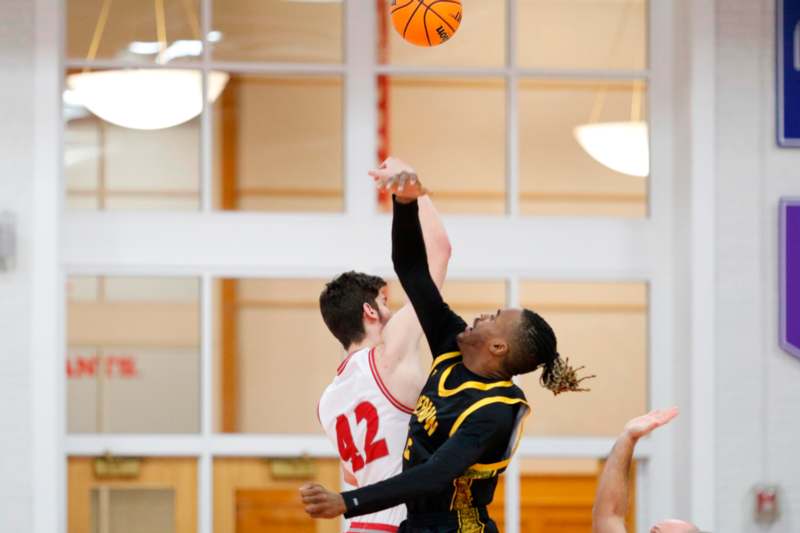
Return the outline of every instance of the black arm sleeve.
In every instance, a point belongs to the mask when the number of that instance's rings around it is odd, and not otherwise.
[[[351,491],[342,493],[347,509],[344,518],[351,518],[393,507],[415,498],[444,490],[471,466],[479,461],[485,452],[492,450],[505,450],[513,433],[516,408],[508,405],[490,405],[480,409],[468,417],[463,425],[432,455],[428,461],[384,481]]]
[[[392,228],[392,257],[394,268],[404,289],[412,304],[425,334],[434,357],[443,353],[457,350],[456,336],[466,328],[466,323],[450,309],[443,299],[430,274],[422,231],[418,213],[418,203],[401,204],[394,200],[394,210]]]

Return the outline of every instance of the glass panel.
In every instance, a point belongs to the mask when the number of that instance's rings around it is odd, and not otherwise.
[[[218,34],[218,42],[213,44],[212,53],[215,60],[284,62],[341,63],[343,56],[343,2],[268,0],[214,0],[212,4],[212,27]]]
[[[343,211],[343,156],[342,79],[338,77],[275,77],[244,75],[233,75],[215,107],[214,194],[216,205],[221,209],[284,211]]]
[[[596,378],[585,383],[591,392],[562,394],[556,397],[539,385],[539,372],[522,376],[520,380],[529,402],[537,408],[526,424],[525,431],[527,436],[616,436],[629,419],[644,413],[647,408],[647,328],[648,306],[647,285],[643,283],[553,283],[526,281],[521,284],[520,301],[522,305],[540,313],[554,329],[558,340],[558,349],[562,357],[568,357],[573,366],[586,366],[585,374],[597,374]]]
[[[199,358],[200,344],[199,321],[199,280],[192,278],[141,278],[71,277],[68,283],[68,343],[66,368],[68,380],[67,389],[68,432],[73,433],[190,433],[199,432]]]
[[[70,457],[67,461],[67,532],[72,533],[197,533],[197,493],[198,483],[196,458],[174,458],[152,457],[140,458],[108,457]]]
[[[74,87],[65,91],[64,106],[65,129],[64,136],[64,169],[67,187],[66,206],[72,209],[107,210],[131,209],[140,210],[197,210],[200,203],[199,185],[200,135],[199,102],[196,109],[186,108],[170,122],[187,118],[185,122],[161,129],[134,129],[116,124],[127,124],[132,120],[154,120],[160,124],[165,115],[145,102],[141,102],[148,110],[146,119],[144,113],[127,113],[129,103],[106,98],[102,95],[115,94],[117,85],[132,83],[126,76],[143,71],[96,71],[87,74],[107,73],[120,74],[123,78],[105,78],[98,89],[96,79],[78,89],[75,79],[68,76],[68,86]],[[135,80],[147,85],[164,83],[166,88],[180,82],[190,92],[195,89],[200,102],[201,79],[199,71],[180,71],[196,78],[176,80],[149,77]],[[90,107],[116,123],[112,123],[89,111]]]
[[[460,67],[501,67],[505,64],[506,52],[506,5],[506,1],[463,0],[463,19],[455,34],[446,43],[432,47],[421,47],[406,42],[394,28],[390,13],[389,0],[383,0],[384,7],[378,12],[378,55],[380,63],[396,65]],[[412,24],[422,24],[422,16],[426,10],[422,9],[413,14]],[[434,17],[428,16],[426,20],[430,25]]]
[[[506,140],[505,99],[505,81],[493,78],[461,78],[393,77],[383,82],[379,80],[379,92],[383,101],[381,111],[388,119],[388,127],[379,127],[379,144],[386,153],[398,156],[416,169],[425,184],[434,193],[438,210],[445,212],[502,214],[505,210],[505,144]]]
[[[339,520],[312,520],[306,514],[297,493],[297,486],[309,482],[318,482],[332,490],[341,490],[339,464],[338,459],[279,459],[246,457],[242,458],[219,458],[214,460],[214,533],[338,533],[342,528]]]
[[[549,458],[545,459],[520,459],[520,507],[521,531],[528,533],[578,533],[592,530],[592,509],[596,492],[598,479],[603,467],[602,462],[594,459],[570,459]],[[635,512],[636,475],[631,475],[628,510],[625,521],[626,531],[636,531]],[[498,485],[498,495],[492,507],[502,504],[503,493]],[[505,476],[501,476],[501,485]]]
[[[174,490],[144,489],[115,489],[107,487],[95,488],[92,492],[92,509],[91,513],[92,533],[174,533]]]
[[[215,292],[216,322],[219,342],[215,359],[216,430],[227,432],[293,433],[322,433],[316,415],[317,400],[334,375],[342,354],[342,348],[327,329],[319,314],[318,299],[326,281],[310,279],[229,279],[218,281]],[[281,405],[281,409],[264,409],[264,405]]]
[[[589,146],[612,158],[608,164],[640,167],[649,160],[646,126],[634,131],[633,138],[612,139],[614,132],[623,131],[632,124],[643,124],[646,119],[646,89],[641,81],[607,81],[603,82],[524,80],[520,82],[519,100],[520,176],[520,209],[523,214],[634,217],[644,217],[647,213],[647,178],[615,171],[593,158],[578,142],[574,128],[590,123],[614,124]],[[629,148],[618,150],[624,141]]]
[[[524,67],[563,69],[644,69],[647,65],[647,0],[517,0],[517,64]]]
[[[134,0],[67,0],[67,57],[71,59],[115,59],[146,63],[164,63],[183,60],[198,60],[202,54],[202,43],[199,0],[159,0],[147,2]],[[161,10],[163,5],[163,20]]]

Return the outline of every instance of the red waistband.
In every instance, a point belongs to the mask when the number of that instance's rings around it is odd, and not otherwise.
[[[386,524],[358,522],[351,522],[348,529],[348,533],[367,533],[365,532],[396,533],[398,530],[398,526]]]

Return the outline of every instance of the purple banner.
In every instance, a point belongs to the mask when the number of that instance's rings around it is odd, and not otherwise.
[[[780,253],[781,257],[780,288],[781,307],[780,328],[780,343],[783,349],[794,356],[800,358],[800,199],[782,199],[780,206]]]

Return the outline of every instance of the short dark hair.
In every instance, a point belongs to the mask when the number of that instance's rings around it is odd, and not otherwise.
[[[349,271],[338,276],[328,283],[320,294],[319,303],[323,320],[330,331],[346,349],[353,343],[363,340],[366,333],[362,321],[362,314],[363,304],[367,303],[377,309],[377,299],[380,289],[386,286],[386,281],[379,277],[353,271]]]
[[[540,384],[555,394],[571,391],[589,391],[580,385],[583,381],[596,377],[592,375],[579,378],[577,372],[585,367],[573,368],[569,363],[569,358],[562,359],[557,350],[557,339],[550,325],[538,314],[528,309],[522,309],[517,332],[510,344],[511,350],[511,357],[507,358],[510,366],[506,368],[512,375],[530,372],[543,367],[542,373],[540,377]]]

